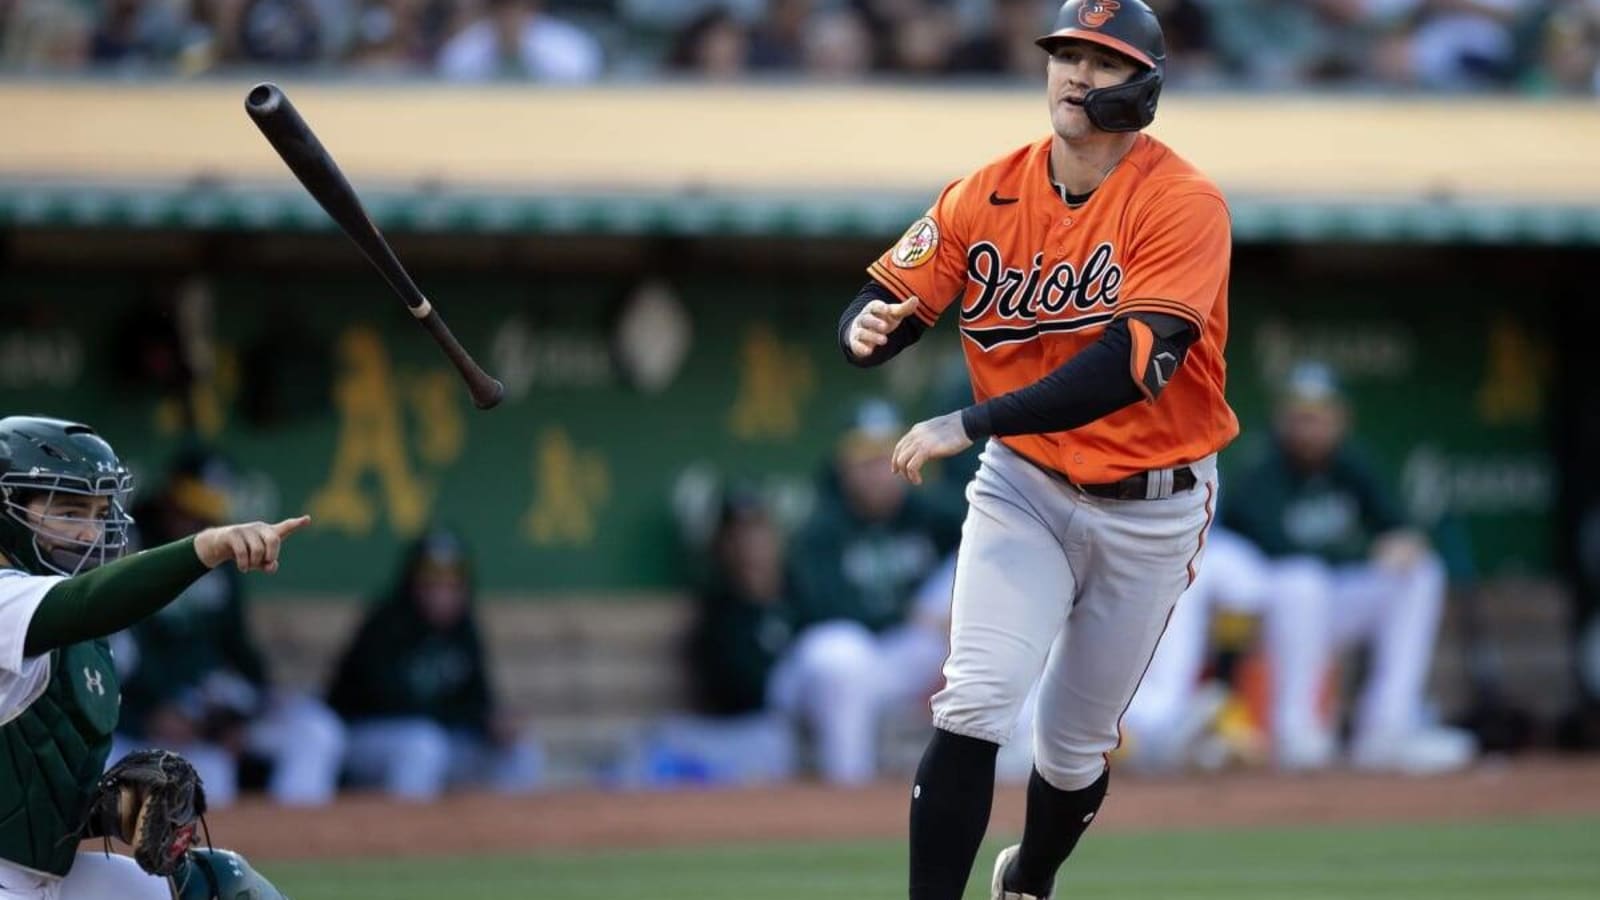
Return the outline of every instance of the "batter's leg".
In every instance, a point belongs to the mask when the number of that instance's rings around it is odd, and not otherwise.
[[[917,770],[910,815],[910,900],[959,900],[987,826],[992,801],[996,752],[1012,733],[1019,709],[1063,621],[1074,590],[1074,577],[1057,536],[1065,531],[1070,508],[1059,500],[1063,486],[992,441],[968,493],[969,505],[956,569],[951,631],[951,652],[944,666],[945,686],[933,698],[935,733]]]
[[[1172,611],[1197,568],[1213,510],[1214,472],[1206,465],[1202,483],[1196,490],[1160,501],[1104,501],[1084,499],[1067,537],[1070,564],[1080,575],[1079,594],[1046,663],[1040,689],[1034,772],[1030,778],[1023,840],[1010,870],[1001,876],[1007,890],[1043,897],[1050,896],[1056,874],[1096,815],[1109,783],[1106,757],[1119,743],[1119,722],[1153,656]]]
[[[1198,681],[1205,666],[1212,617],[1223,610],[1257,615],[1263,601],[1265,562],[1257,550],[1242,537],[1215,526],[1208,533],[1203,559],[1194,582],[1178,601],[1153,658],[1122,721],[1130,763],[1138,768],[1159,771],[1180,767],[1190,759],[1195,742],[1211,722],[1223,698],[1220,692],[1201,691]]]
[[[1188,747],[1197,735],[1200,711],[1195,708],[1199,676],[1204,666],[1214,593],[1208,589],[1212,568],[1209,564],[1193,587],[1178,602],[1149,667],[1124,717],[1123,725],[1129,740],[1125,750],[1128,764],[1142,770],[1166,771],[1181,767]]]
[[[948,654],[947,634],[922,621],[914,621],[885,631],[877,640],[877,674],[875,678],[882,702],[887,705],[914,702],[925,706],[931,693],[940,686],[942,665]]]

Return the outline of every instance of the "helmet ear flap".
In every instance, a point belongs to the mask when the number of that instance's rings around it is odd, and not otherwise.
[[[1091,123],[1098,129],[1108,132],[1128,132],[1139,131],[1151,124],[1154,118],[1163,80],[1161,69],[1148,69],[1122,84],[1091,90],[1085,97],[1084,110]]]

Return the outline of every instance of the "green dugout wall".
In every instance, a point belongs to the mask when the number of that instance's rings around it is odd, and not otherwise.
[[[834,345],[834,324],[878,241],[640,244],[632,240],[570,240],[531,262],[511,252],[456,252],[421,239],[404,251],[458,334],[511,388],[503,407],[476,412],[438,352],[336,235],[247,256],[240,235],[210,235],[183,254],[122,249],[94,262],[40,248],[76,242],[72,233],[14,244],[0,274],[0,410],[55,413],[99,426],[151,481],[182,436],[185,404],[198,432],[234,456],[248,474],[238,501],[248,515],[312,512],[316,523],[272,585],[275,593],[344,595],[371,590],[388,578],[400,541],[433,519],[464,529],[476,551],[484,588],[501,595],[618,594],[678,587],[692,572],[678,524],[716,475],[757,480],[797,517],[850,399],[869,393],[893,395],[912,416],[932,411],[959,344],[947,322],[904,359],[882,371],[862,372],[843,364]],[[1293,360],[1312,355],[1340,368],[1357,407],[1361,431],[1415,516],[1458,521],[1485,575],[1548,572],[1557,486],[1547,437],[1551,315],[1564,275],[1581,264],[1578,251],[1406,249],[1367,246],[1241,247],[1235,262],[1229,391],[1252,440],[1264,439],[1269,387]],[[135,353],[165,321],[144,312],[183,308],[214,340],[200,357],[211,373],[188,392],[133,378]],[[307,266],[296,249],[312,246],[318,259],[345,262]]]

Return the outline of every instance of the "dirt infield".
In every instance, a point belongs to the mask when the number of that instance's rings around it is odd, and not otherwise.
[[[458,795],[431,806],[409,806],[369,797],[352,798],[323,810],[285,810],[252,801],[209,817],[216,843],[264,860],[626,848],[764,840],[841,839],[903,836],[906,816],[905,784],[889,784],[851,792],[805,785],[775,789],[629,793],[563,792],[516,799],[479,795]],[[1123,777],[1115,780],[1100,828],[1126,830],[1173,827],[1256,826],[1309,823],[1436,821],[1600,813],[1600,760],[1542,760],[1483,766],[1467,774],[1417,779],[1343,773],[1298,777],[1253,773],[1165,779]],[[1022,790],[1004,787],[997,798],[992,829],[1016,833],[1022,825]]]

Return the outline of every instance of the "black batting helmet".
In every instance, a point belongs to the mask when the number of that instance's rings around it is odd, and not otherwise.
[[[1090,121],[1099,129],[1110,132],[1140,131],[1153,121],[1163,81],[1166,58],[1164,35],[1156,15],[1142,0],[1067,0],[1058,12],[1052,31],[1035,40],[1040,47],[1051,53],[1060,42],[1080,39],[1108,48],[1129,58],[1145,69],[1121,85],[1091,90],[1085,97],[1084,108]]]

